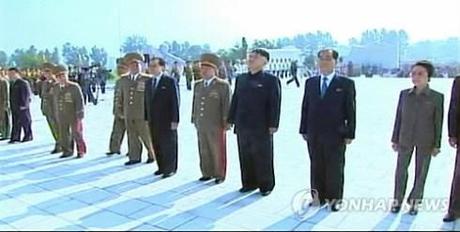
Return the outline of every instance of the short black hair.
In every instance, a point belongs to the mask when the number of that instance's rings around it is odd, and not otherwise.
[[[20,69],[16,67],[12,67],[7,70],[9,71],[13,71],[17,73],[21,72],[20,71]]]
[[[324,49],[320,50],[317,54],[317,57],[320,58],[321,54],[321,53],[326,52],[332,52],[333,57],[335,61],[337,61],[339,57],[339,53],[336,50],[332,49]]]
[[[260,48],[255,48],[257,49],[252,50],[251,53],[254,53],[262,56],[266,58],[268,62],[269,60],[270,62],[270,56],[269,52],[264,49]]]
[[[430,61],[426,60],[420,60],[422,61],[418,61],[411,67],[414,68],[416,66],[420,66],[426,69],[426,70],[428,74],[428,78],[430,78],[434,75],[434,71],[435,69],[433,65]]]
[[[158,62],[160,66],[165,67],[166,65],[166,63],[164,59],[160,57],[155,57],[151,59],[151,63],[152,63],[156,60],[158,60]]]

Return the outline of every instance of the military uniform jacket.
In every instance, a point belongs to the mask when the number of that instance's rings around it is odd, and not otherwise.
[[[120,92],[119,99],[120,103],[120,112],[126,119],[131,120],[145,120],[145,114],[144,97],[146,86],[146,81],[150,79],[150,77],[143,74],[139,74],[135,80],[130,79],[130,75],[122,77],[119,84]]]
[[[55,98],[57,110],[57,114],[60,120],[64,120],[68,121],[73,122],[84,117],[84,110],[83,97],[81,89],[79,85],[70,81],[66,86],[62,87],[60,85],[56,85],[54,89],[56,91]]]
[[[192,122],[196,125],[199,130],[204,130],[220,128],[221,129],[225,127],[227,120],[230,102],[230,96],[231,92],[230,87],[227,81],[217,78],[215,78],[208,87],[205,87],[203,79],[195,83],[192,113]]]
[[[123,117],[122,106],[122,102],[120,102],[121,89],[120,88],[120,83],[122,80],[123,79],[118,79],[115,84],[114,91],[113,108],[113,115],[116,117]]]
[[[47,116],[51,116],[56,113],[55,112],[55,102],[53,102],[55,99],[54,94],[55,96],[55,88],[54,88],[57,84],[57,82],[53,80],[45,80],[40,83],[40,88],[39,93],[42,100],[41,103],[41,108],[43,115]]]
[[[9,81],[1,77],[0,78],[0,112],[4,112],[8,110],[9,110]]]

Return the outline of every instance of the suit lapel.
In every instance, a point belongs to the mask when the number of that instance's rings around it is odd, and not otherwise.
[[[159,93],[159,91],[162,87],[164,80],[165,82],[164,74],[163,74],[158,81],[157,85],[155,89],[153,89],[153,86],[152,89],[154,90],[153,97],[154,98],[156,98],[158,93]],[[152,83],[153,85],[153,81],[152,79]]]
[[[321,76],[313,77],[316,78],[312,81],[315,83],[313,83],[315,87],[313,88],[315,92],[314,93],[315,96],[319,99],[321,99]]]
[[[324,98],[328,97],[331,93],[331,92],[335,91],[335,90],[337,87],[340,81],[338,76],[336,75],[335,75],[328,87],[326,91],[326,93],[324,97]]]

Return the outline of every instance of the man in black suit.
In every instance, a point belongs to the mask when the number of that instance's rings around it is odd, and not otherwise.
[[[328,202],[333,212],[338,211],[343,194],[345,155],[346,146],[350,144],[355,137],[356,117],[355,88],[354,81],[342,76],[335,74],[335,68],[339,55],[336,51],[329,49],[325,49],[318,53],[320,76],[310,78],[306,80],[304,97],[302,105],[302,111],[300,129],[300,133],[307,142],[311,163],[311,183],[312,195],[317,194],[315,199],[320,201],[311,203],[315,204],[323,205]]]
[[[236,84],[235,91],[232,98],[228,119],[230,125],[235,124],[235,132],[237,136],[241,171],[242,185],[240,192],[249,192],[259,188],[262,196],[269,196],[275,185],[275,181],[273,165],[273,134],[277,132],[279,124],[281,100],[281,85],[279,79],[275,76],[263,70],[269,59],[269,53],[262,49],[255,49],[249,54],[248,64],[249,72],[241,74],[236,80]]]
[[[12,121],[13,125],[10,143],[20,142],[21,130],[25,131],[24,132],[24,137],[22,142],[32,141],[33,139],[31,124],[32,123],[30,111],[31,94],[32,92],[29,83],[21,77],[19,73],[19,69],[15,68],[10,68],[8,71],[8,77],[14,82],[11,86],[10,95],[10,103],[12,114]]]
[[[149,64],[149,72],[154,76],[146,82],[145,101],[145,116],[150,128],[152,141],[158,164],[159,170],[155,172],[155,175],[163,175],[164,179],[172,176],[177,172],[178,154],[178,141],[177,129],[179,121],[179,96],[176,79],[164,74],[165,66],[165,61],[161,58],[153,58]]]

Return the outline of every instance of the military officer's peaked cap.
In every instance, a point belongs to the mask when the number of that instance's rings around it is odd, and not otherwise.
[[[48,70],[52,71],[54,70],[56,65],[52,63],[46,62],[42,64],[41,67],[42,70]]]
[[[203,54],[202,54],[200,59],[201,65],[209,66],[214,68],[217,70],[219,67],[221,63],[221,61],[219,57],[215,54],[211,53],[205,53]]]
[[[144,61],[144,57],[141,54],[133,52],[134,53],[127,53],[124,57],[124,61],[128,63],[135,61],[142,62]]]
[[[56,65],[54,69],[54,73],[57,74],[63,72],[67,72],[68,70],[67,66],[61,64],[57,64],[59,65]]]

